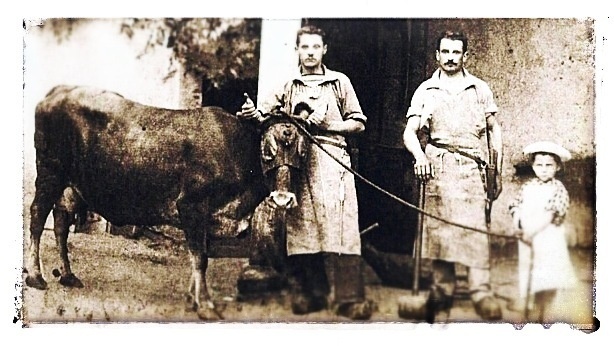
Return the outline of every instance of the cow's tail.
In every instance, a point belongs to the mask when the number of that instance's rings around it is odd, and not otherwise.
[[[57,198],[68,185],[70,170],[74,160],[75,132],[74,125],[69,116],[70,109],[66,105],[62,98],[58,98],[57,94],[62,89],[54,89],[49,94],[37,107],[35,113],[35,122],[34,145],[36,153],[36,167],[37,171],[36,186],[37,194],[47,195],[51,198]]]

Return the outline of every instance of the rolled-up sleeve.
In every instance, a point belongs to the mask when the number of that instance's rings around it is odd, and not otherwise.
[[[423,88],[418,88],[414,94],[411,100],[410,106],[406,114],[406,118],[410,118],[416,116],[421,116],[423,112],[424,106],[424,90],[421,89]]]
[[[367,118],[363,113],[356,94],[354,89],[348,77],[339,79],[341,86],[341,91],[343,95],[342,101],[343,103],[342,107],[344,114],[341,115],[344,120],[352,119],[357,120],[366,124]]]
[[[493,115],[498,112],[498,108],[494,100],[494,96],[492,91],[488,85],[484,82],[480,80],[481,87],[478,89],[480,93],[480,101],[483,106],[485,114]]]
[[[406,118],[408,119],[412,117],[420,117],[420,128],[428,127],[429,122],[432,112],[427,110],[428,109],[427,100],[427,90],[424,86],[424,84],[420,85],[412,97],[410,105],[406,114]]]

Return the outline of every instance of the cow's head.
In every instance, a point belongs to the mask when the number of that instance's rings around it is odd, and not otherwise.
[[[289,115],[281,114],[269,116],[263,125],[264,129],[261,144],[261,160],[263,172],[265,175],[270,191],[269,197],[275,206],[288,209],[297,206],[297,199],[294,192],[298,190],[298,174],[300,169],[304,168],[307,145],[307,140],[301,130],[297,128],[296,123],[304,125],[304,118],[300,114],[294,115]],[[290,117],[295,120],[291,121]]]

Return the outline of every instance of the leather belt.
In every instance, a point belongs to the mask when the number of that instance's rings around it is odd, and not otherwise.
[[[312,136],[317,139],[321,144],[327,144],[339,147],[339,148],[346,149],[347,147],[347,143],[343,140],[339,140],[325,136],[317,135]]]
[[[485,167],[488,163],[485,161],[480,157],[476,155],[471,154],[459,149],[456,147],[447,145],[443,145],[435,143],[428,143],[436,147],[442,149],[444,149],[452,153],[456,153],[460,155],[473,160],[481,167]]]

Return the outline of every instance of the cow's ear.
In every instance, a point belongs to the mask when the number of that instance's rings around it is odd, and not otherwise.
[[[306,140],[304,136],[299,135],[297,139],[297,150],[299,157],[304,158],[306,155],[307,149],[307,145]]]

